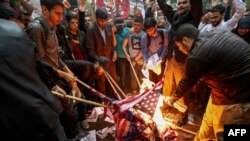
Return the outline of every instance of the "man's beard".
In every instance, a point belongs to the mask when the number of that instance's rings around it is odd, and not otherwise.
[[[188,46],[185,44],[181,42],[182,46],[183,47],[179,47],[179,50],[183,53],[187,55],[189,54]]]
[[[132,23],[127,23],[127,27],[132,28]]]

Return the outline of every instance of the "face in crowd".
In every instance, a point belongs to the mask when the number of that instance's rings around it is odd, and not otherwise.
[[[166,20],[164,16],[158,16],[157,22],[157,26],[163,26],[161,27],[165,26],[166,22]]]
[[[136,33],[140,33],[142,29],[143,25],[142,23],[138,22],[133,22],[133,26],[135,34]]]
[[[78,31],[79,21],[77,18],[72,18],[69,22],[69,29],[70,31],[77,32]]]
[[[189,0],[178,0],[177,5],[177,12],[181,15],[185,13],[186,11],[190,10],[191,6]]]
[[[221,20],[222,21],[223,16],[224,15],[219,12],[212,12],[210,17],[210,21],[213,26],[218,26],[216,25],[220,24]]]
[[[238,28],[238,32],[240,36],[243,36],[247,34],[250,34],[250,28]]]
[[[50,10],[44,6],[40,7],[42,8],[42,11],[44,16],[48,21],[50,25],[55,26],[59,25],[63,19],[63,17],[64,7],[61,5],[56,5]]]
[[[92,23],[91,18],[89,17],[85,17],[85,26],[88,28]]]
[[[108,19],[96,18],[98,26],[102,28],[104,28],[108,22]]]
[[[146,30],[147,34],[151,37],[156,37],[157,35],[157,27],[155,26],[153,26],[151,27]]]
[[[133,18],[130,16],[129,16],[126,21],[128,27],[132,27],[133,25]]]

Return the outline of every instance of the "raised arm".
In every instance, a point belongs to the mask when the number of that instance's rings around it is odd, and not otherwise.
[[[79,14],[79,28],[78,26],[79,30],[85,31],[84,32],[86,33],[87,32],[85,24],[85,6],[86,0],[81,0],[78,6]]]
[[[162,11],[166,17],[168,21],[172,24],[173,20],[173,15],[174,17],[175,12],[171,6],[167,4],[167,0],[157,0],[159,6]]]
[[[203,7],[202,0],[189,0],[190,2],[191,8],[191,12],[192,16],[197,24],[199,23],[203,13]]]
[[[239,21],[243,16],[246,10],[245,4],[241,1],[243,0],[233,0],[233,6],[235,10],[235,12],[232,17],[231,19],[230,19],[226,22],[227,26],[228,29],[231,30],[236,26]]]

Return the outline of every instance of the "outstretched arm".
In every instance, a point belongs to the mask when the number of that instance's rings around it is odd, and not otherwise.
[[[173,20],[173,19],[175,12],[171,6],[167,4],[167,0],[157,0],[159,6],[162,11],[166,17],[168,21],[172,24]]]
[[[203,12],[203,7],[202,0],[190,0],[191,10],[191,12],[192,16],[197,24],[200,22]]]

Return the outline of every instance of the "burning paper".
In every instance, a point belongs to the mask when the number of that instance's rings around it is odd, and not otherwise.
[[[158,75],[161,74],[161,62],[162,62],[159,57],[157,53],[153,55],[148,59],[147,68],[151,70]]]

